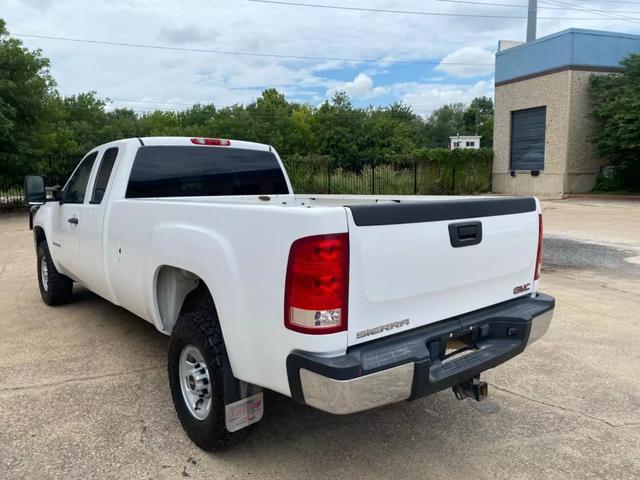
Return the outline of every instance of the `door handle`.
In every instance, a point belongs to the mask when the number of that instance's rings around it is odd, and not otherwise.
[[[74,217],[72,217],[68,219],[68,221],[69,223],[77,225],[79,223],[78,218]]]

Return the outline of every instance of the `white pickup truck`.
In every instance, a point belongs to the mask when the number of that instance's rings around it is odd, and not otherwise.
[[[171,336],[168,358],[169,382],[177,414],[189,437],[204,450],[222,448],[263,415],[263,387],[330,413],[347,414],[452,388],[457,398],[484,399],[488,389],[479,374],[514,357],[547,331],[554,309],[555,299],[538,291],[542,241],[542,222],[539,203],[536,198],[295,195],[280,157],[269,145],[210,138],[157,137],[120,140],[97,147],[83,158],[63,188],[46,189],[42,176],[28,176],[25,181],[37,254],[37,272],[42,299],[50,306],[71,301],[74,282],[154,324],[158,331]]]

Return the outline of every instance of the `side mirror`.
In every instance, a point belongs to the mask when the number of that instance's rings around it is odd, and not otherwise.
[[[40,175],[27,175],[25,178],[24,188],[25,192],[25,201],[29,206],[40,205],[44,204],[46,201],[46,191],[44,177]]]
[[[50,195],[50,199],[59,203],[62,204],[63,198],[63,194],[62,187],[58,185],[55,186],[46,188],[47,193]]]

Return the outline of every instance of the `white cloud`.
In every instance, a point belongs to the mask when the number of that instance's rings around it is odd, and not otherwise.
[[[22,38],[28,48],[41,48],[50,59],[59,90],[64,96],[95,89],[101,97],[169,102],[214,101],[218,106],[251,101],[265,88],[277,87],[291,100],[316,102],[328,92],[342,87],[361,102],[404,99],[415,103],[417,111],[425,112],[449,101],[467,101],[476,93],[492,93],[492,83],[470,85],[451,79],[450,75],[470,77],[493,72],[493,67],[437,65],[438,76],[447,75],[444,79],[435,79],[433,64],[396,65],[356,62],[352,59],[420,60],[431,62],[493,63],[492,51],[500,39],[524,39],[525,23],[508,19],[398,15],[270,5],[251,2],[203,2],[199,0],[92,0],[1,0],[3,17],[10,32],[139,44],[171,45],[206,50],[265,53],[337,58],[343,60],[308,60],[133,48]],[[640,26],[612,18],[596,22],[580,22],[581,26],[617,31],[640,32]],[[578,24],[572,21],[548,20],[538,25],[541,36]],[[460,5],[439,3],[424,10],[459,13]],[[398,0],[376,0],[378,8],[398,8]],[[486,6],[465,6],[465,13],[487,13]],[[554,16],[594,16],[589,13],[557,11]],[[350,0],[349,6],[370,6],[369,0]],[[349,82],[338,81],[347,71],[356,78]]]
[[[380,86],[376,87],[373,86],[373,79],[364,73],[359,73],[354,79],[353,81],[343,83],[327,90],[327,96],[332,96],[337,91],[344,91],[347,95],[353,99],[368,99],[383,95],[387,93],[386,89]]]
[[[442,61],[435,69],[455,76],[464,77],[471,77],[489,74],[493,72],[494,54],[486,49],[475,46],[461,48],[445,56]]]
[[[211,41],[215,39],[217,35],[215,32],[206,31],[195,25],[185,25],[183,26],[163,28],[158,35],[158,39],[169,43],[170,44],[181,44],[202,42],[206,40]]]
[[[470,85],[463,85],[432,83],[420,83],[398,84],[393,87],[394,91],[399,95],[404,103],[411,106],[414,112],[423,115],[428,115],[439,107],[445,104],[456,103],[463,103],[468,104],[475,98],[479,96],[486,96],[492,98],[494,91],[494,81],[492,79],[487,81],[483,80]]]
[[[35,8],[43,12],[47,10],[51,7],[52,3],[53,0],[22,0],[22,2],[25,6]]]

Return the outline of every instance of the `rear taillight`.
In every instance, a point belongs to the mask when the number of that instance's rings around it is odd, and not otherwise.
[[[221,146],[231,146],[231,141],[226,139],[210,138],[206,138],[198,137],[196,138],[191,138],[191,142],[198,145]]]
[[[347,317],[349,258],[349,239],[347,233],[336,234],[312,236],[299,239],[293,243],[290,250],[286,276],[284,306],[285,327],[289,329],[308,334],[327,334],[347,330]]]
[[[541,270],[541,266],[543,247],[543,222],[542,215],[539,213],[538,238],[537,256],[536,260],[534,280],[538,280],[540,278]]]

